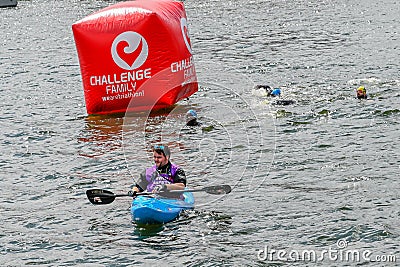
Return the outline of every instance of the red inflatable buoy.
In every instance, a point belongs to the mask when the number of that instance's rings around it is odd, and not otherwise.
[[[190,96],[198,90],[197,79],[193,60],[190,40],[188,34],[186,13],[182,2],[166,0],[138,0],[118,3],[103,9],[73,24],[72,28],[78,53],[84,90],[86,106],[88,114],[103,114],[119,112],[148,110],[167,107],[182,99]]]

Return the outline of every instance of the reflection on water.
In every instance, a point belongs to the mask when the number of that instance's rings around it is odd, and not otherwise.
[[[168,116],[169,112],[173,111],[173,107],[166,109],[162,109],[150,112],[151,113],[146,112],[119,113],[107,115],[91,115],[84,118],[85,126],[78,138],[78,142],[87,143],[84,147],[86,149],[91,148],[91,151],[81,151],[80,155],[87,157],[98,157],[122,147],[122,137],[134,132],[138,136],[145,133],[145,136],[156,136],[156,129],[159,128],[158,125],[162,124]],[[162,141],[156,138],[149,143],[147,151],[151,151],[151,144],[152,144]]]
[[[117,149],[121,148],[121,138],[123,119],[122,117],[112,116],[89,116],[85,118],[85,128],[81,132],[78,138],[79,142],[85,143],[80,152],[79,155],[86,157],[98,157]]]

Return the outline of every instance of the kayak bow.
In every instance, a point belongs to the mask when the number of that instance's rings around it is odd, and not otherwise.
[[[158,196],[153,197],[145,196],[139,196],[134,199],[132,203],[131,210],[132,220],[137,224],[163,224],[171,221],[177,218],[183,210],[192,209],[194,208],[194,198],[192,192],[184,192],[183,195],[183,199],[178,199],[162,198]]]

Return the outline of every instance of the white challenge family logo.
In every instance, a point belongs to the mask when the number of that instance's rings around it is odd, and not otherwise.
[[[126,70],[133,70],[139,68],[146,60],[148,56],[148,44],[143,36],[135,32],[128,31],[122,33],[115,38],[112,44],[111,51],[112,57],[115,63],[120,67]]]
[[[190,42],[190,38],[188,32],[188,27],[186,18],[181,18],[180,22],[181,24],[181,29],[183,38],[187,48],[190,53],[191,55],[192,53],[192,51]]]
[[[171,63],[170,67],[170,71],[173,73],[182,73],[184,81],[182,85],[195,81],[196,81],[196,77],[195,70],[193,62],[193,57],[190,55],[190,56],[184,59]],[[188,33],[187,21],[186,18],[181,18],[180,22],[182,35],[183,37],[184,42],[190,54],[192,55],[192,51],[190,43],[190,39]]]
[[[120,73],[110,73],[102,75],[94,75],[90,77],[90,85],[103,87],[107,96],[102,97],[102,101],[107,101],[125,99],[129,99],[133,97],[144,97],[144,90],[140,91],[137,90],[137,82],[143,80],[151,78],[151,68],[139,69],[147,60],[149,49],[147,42],[143,36],[135,32],[128,31],[120,34],[113,41],[111,48],[111,54],[114,61],[118,66],[127,71]]]

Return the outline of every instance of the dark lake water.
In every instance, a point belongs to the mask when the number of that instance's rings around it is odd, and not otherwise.
[[[398,1],[338,1],[186,0],[185,4],[200,87],[196,94],[167,111],[116,116],[87,116],[85,106],[79,65],[71,28],[72,23],[116,1],[19,1],[18,7],[0,9],[0,68],[1,132],[0,136],[1,200],[0,266],[319,266],[397,266],[400,260],[399,197],[400,145],[399,141],[400,91],[400,5]],[[200,192],[196,194],[196,209],[183,214],[178,220],[159,227],[139,228],[130,221],[130,198],[118,198],[111,205],[92,206],[86,198],[85,191],[91,188],[104,188],[120,193],[126,193],[141,170],[152,163],[148,147],[161,140],[172,147],[172,161],[186,169],[189,187],[197,188],[213,184],[230,184],[234,192],[221,198]],[[274,105],[274,101],[252,87],[257,84],[268,84],[282,89],[282,98],[296,100],[290,106]],[[204,124],[202,128],[185,128],[185,111],[195,108]],[[369,100],[356,100],[355,89],[362,85],[367,89]]]

